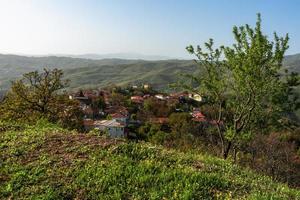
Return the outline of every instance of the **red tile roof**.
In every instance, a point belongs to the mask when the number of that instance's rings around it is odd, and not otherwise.
[[[193,119],[191,120],[199,122],[203,122],[207,121],[205,116],[202,112],[195,110],[197,111],[193,111],[192,115]]]
[[[114,114],[110,114],[113,119],[116,118],[126,118],[127,116],[121,113],[112,113]]]
[[[139,103],[143,103],[144,99],[142,96],[132,96],[131,99],[132,102]]]
[[[194,111],[196,112],[193,112],[192,116],[195,118],[205,118],[205,115],[199,111]]]
[[[120,113],[124,115],[128,115],[129,112],[128,111],[126,107],[120,106],[113,106],[106,108],[105,111],[108,115],[109,114]]]

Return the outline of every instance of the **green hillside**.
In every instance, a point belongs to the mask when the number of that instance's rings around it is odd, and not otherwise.
[[[197,68],[192,61],[168,60],[170,61],[138,61],[132,64],[115,65],[109,66],[110,65],[100,66],[95,66],[65,70],[65,77],[71,80],[70,88],[89,87],[103,87],[113,83],[119,85],[131,84],[136,83],[149,83],[156,88],[160,89],[165,88],[171,83],[175,82],[178,77],[180,73],[189,73],[197,71]]]
[[[135,63],[137,61],[131,60],[112,59],[94,60],[77,58],[63,57],[50,56],[46,57],[31,57],[12,55],[6,55],[0,54],[0,89],[4,90],[9,88],[10,82],[11,81],[22,76],[22,74],[32,71],[37,70],[42,70],[43,68],[47,68],[51,69],[56,68],[65,69],[63,70],[69,69],[89,67],[93,67],[95,66],[99,67],[105,65],[115,65]]]
[[[300,54],[294,54],[296,55],[292,55],[286,56],[284,63],[284,64],[289,70],[294,71],[300,73]]]
[[[0,199],[300,199],[300,190],[289,189],[286,185],[274,182],[268,177],[258,175],[246,169],[242,169],[226,161],[214,157],[193,153],[183,153],[147,143],[134,143],[123,140],[116,140],[104,138],[93,134],[83,134],[67,131],[45,122],[40,122],[35,126],[23,126],[0,124]]]
[[[107,86],[113,83],[118,85],[122,85],[132,83],[149,83],[158,89],[162,89],[167,88],[168,84],[171,83],[176,82],[179,73],[186,72],[193,72],[197,69],[193,61],[187,60],[169,60],[155,61],[133,60],[111,59],[94,60],[88,59],[50,56],[48,57],[30,57],[11,55],[0,55],[0,90],[4,90],[8,89],[10,85],[10,81],[20,77],[24,73],[35,70],[40,70],[45,67],[52,69],[53,68],[59,68],[64,70],[66,78],[71,80],[70,89],[78,88],[99,87]],[[287,56],[285,60],[285,64],[289,70],[300,72],[300,54]]]

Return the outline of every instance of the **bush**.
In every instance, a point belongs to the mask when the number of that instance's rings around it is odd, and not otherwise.
[[[157,131],[156,133],[151,136],[150,141],[151,142],[155,144],[164,144],[164,143],[168,136],[168,133],[167,133],[163,131]]]

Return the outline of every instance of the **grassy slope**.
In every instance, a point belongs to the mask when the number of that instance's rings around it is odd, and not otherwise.
[[[260,176],[248,170],[243,170],[238,167],[217,158],[189,153],[182,153],[145,143],[131,143],[120,140],[105,139],[95,135],[65,131],[55,126],[44,123],[41,123],[33,127],[28,127],[23,130],[0,132],[0,199],[10,198],[15,199],[21,198],[30,199],[154,199],[221,199],[227,198],[244,199],[300,199],[300,191],[290,189],[285,185],[273,182],[269,177]]]

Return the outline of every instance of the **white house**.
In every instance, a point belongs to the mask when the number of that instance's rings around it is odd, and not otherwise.
[[[155,98],[162,100],[165,100],[167,98],[163,95],[161,94],[157,94],[156,93]]]
[[[147,90],[148,89],[150,89],[150,85],[149,84],[145,84],[144,83],[143,88]]]
[[[203,100],[201,96],[202,95],[196,94],[189,94],[189,98],[194,100],[200,102]]]
[[[102,131],[107,131],[110,137],[125,137],[125,124],[121,122],[119,122],[113,119],[114,120],[106,120],[96,121],[94,122],[95,128],[97,128]]]

